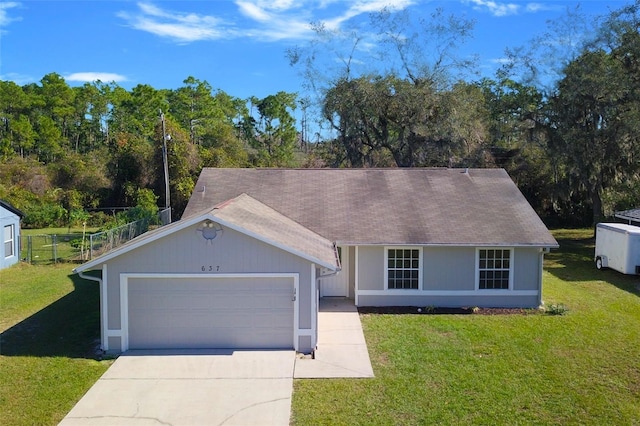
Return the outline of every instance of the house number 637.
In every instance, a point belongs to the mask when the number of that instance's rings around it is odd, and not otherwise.
[[[208,265],[210,266],[204,266],[204,264],[201,268],[201,269],[203,272],[207,271],[211,272],[214,271],[218,272],[220,268],[219,264],[218,266]]]

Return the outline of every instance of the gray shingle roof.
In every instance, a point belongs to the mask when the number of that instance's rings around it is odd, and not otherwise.
[[[344,245],[390,244],[532,246],[557,247],[556,241],[505,171],[501,169],[428,169],[419,168],[401,169],[226,169],[204,168],[182,218],[187,218],[244,193],[327,239]]]
[[[338,265],[336,250],[332,242],[297,223],[244,193],[237,197],[216,206],[210,213],[214,216],[222,220],[228,225],[236,227],[255,235],[261,239],[279,247],[283,247],[319,260],[326,265]]]
[[[222,224],[308,260],[331,270],[339,270],[340,266],[335,246],[332,242],[295,222],[246,194],[240,194],[239,196],[203,210],[181,220],[145,233],[102,255],[85,263],[74,269],[74,272],[81,272],[95,268],[109,260],[170,234],[195,225],[204,220],[218,221]]]

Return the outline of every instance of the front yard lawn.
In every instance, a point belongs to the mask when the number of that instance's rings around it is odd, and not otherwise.
[[[565,230],[554,232],[562,248],[546,256],[543,293],[546,305],[563,303],[569,310],[565,315],[400,315],[362,314],[361,318],[376,379],[295,380],[292,407],[292,424],[394,424],[398,425],[459,424],[513,425],[522,424],[639,424],[640,417],[640,279],[610,271],[597,271],[593,264],[592,230],[576,231]]]
[[[0,425],[54,425],[60,422],[82,396],[108,368],[110,361],[98,361],[94,359],[99,337],[99,311],[98,298],[99,292],[97,283],[81,280],[76,277],[69,277],[71,265],[45,266],[33,266],[26,264],[19,264],[0,272]]]
[[[546,256],[544,297],[547,305],[561,303],[570,309],[565,315],[395,315],[367,314],[361,316],[376,379],[295,380],[291,423],[298,424],[505,424],[639,424],[640,415],[640,278],[609,271],[597,271],[592,262],[593,244],[591,230],[581,231],[555,231],[562,248]],[[70,277],[70,265],[34,266],[21,264],[0,272],[0,425],[57,424],[112,363],[95,360],[95,352],[99,331],[98,284]]]

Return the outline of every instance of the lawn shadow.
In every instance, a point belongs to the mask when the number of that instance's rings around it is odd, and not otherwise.
[[[591,237],[578,239],[574,238],[567,238],[565,239],[557,238],[560,248],[552,251],[545,256],[545,270],[560,279],[566,282],[605,281],[623,290],[640,297],[640,277],[632,275],[626,275],[610,269],[597,270],[594,261],[595,239]]]
[[[85,280],[74,274],[69,276],[75,290],[15,325],[0,334],[0,355],[7,356],[63,357],[76,358],[98,359],[101,353],[99,349],[100,324],[99,305],[99,286],[94,282]]]

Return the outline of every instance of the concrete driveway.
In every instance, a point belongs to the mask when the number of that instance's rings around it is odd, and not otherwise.
[[[74,425],[289,425],[295,355],[295,351],[249,351],[195,350],[191,351],[130,351],[120,356],[108,370],[67,415],[60,424],[65,426]]]

